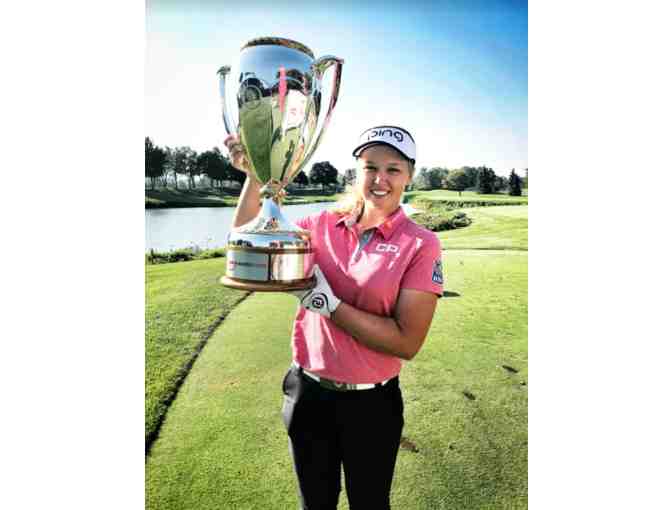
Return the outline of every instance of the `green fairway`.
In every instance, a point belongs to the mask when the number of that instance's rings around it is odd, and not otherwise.
[[[466,191],[460,192],[440,189],[429,191],[413,191],[404,193],[405,201],[410,202],[417,200],[450,201],[454,200],[468,202],[482,201],[495,202],[518,202],[527,203],[528,199],[526,195],[517,197],[499,193],[491,194],[482,194],[472,191]]]
[[[145,190],[145,208],[171,208],[194,207],[235,207],[238,201],[238,194],[232,194],[233,190],[229,193],[216,190],[177,190],[170,188],[169,189]],[[283,201],[283,205],[294,205],[321,202],[332,202],[339,198],[340,194],[331,194],[326,191],[322,194],[318,191],[309,191],[295,190],[287,195]]]
[[[212,326],[218,322],[244,295],[224,287],[217,282],[224,272],[224,258],[208,260],[145,266],[146,289],[145,334],[145,435],[146,442],[156,429],[177,384],[184,375],[183,370]]]
[[[528,206],[493,206],[462,209],[473,222],[469,227],[437,233],[443,249],[463,249],[467,248],[493,250],[528,250]]]
[[[469,227],[438,233],[442,243],[446,296],[440,300],[426,344],[414,360],[406,364],[400,376],[405,399],[405,429],[392,491],[392,507],[399,510],[527,508],[527,206],[465,208],[473,222]],[[242,509],[292,509],[297,507],[295,482],[280,410],[282,403],[281,380],[291,360],[290,342],[291,322],[297,306],[295,297],[284,294],[255,293],[234,308],[206,344],[171,407],[146,465],[146,508],[159,510]],[[177,310],[180,306],[178,296],[201,295],[200,285],[209,286],[222,259],[160,265],[167,273],[148,272],[148,281]],[[211,298],[234,301],[236,294],[221,290]],[[152,313],[164,315],[161,303],[152,303]],[[343,491],[339,509],[349,508]]]

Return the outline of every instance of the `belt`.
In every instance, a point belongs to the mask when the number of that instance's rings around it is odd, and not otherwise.
[[[359,384],[340,382],[328,379],[320,376],[304,369],[297,363],[293,360],[292,366],[298,369],[299,372],[319,383],[324,388],[337,391],[362,390],[366,390],[373,389],[377,387],[381,387],[393,379],[384,380],[378,383],[365,383]]]

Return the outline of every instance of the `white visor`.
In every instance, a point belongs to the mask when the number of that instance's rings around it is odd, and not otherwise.
[[[392,147],[401,152],[404,156],[415,164],[416,156],[416,147],[413,139],[409,132],[400,127],[387,125],[383,126],[379,126],[368,129],[361,134],[359,138],[357,147],[353,150],[353,156],[358,157],[364,149],[372,145],[379,144],[384,144]]]

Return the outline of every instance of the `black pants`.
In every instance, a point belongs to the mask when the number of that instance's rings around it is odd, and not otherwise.
[[[390,508],[389,496],[403,424],[403,401],[397,377],[381,387],[368,390],[337,391],[325,388],[292,365],[283,382],[283,419],[289,435],[291,452],[298,480],[301,503],[304,510],[336,510],[341,485],[341,464],[345,473],[346,490],[351,510],[385,510]]]

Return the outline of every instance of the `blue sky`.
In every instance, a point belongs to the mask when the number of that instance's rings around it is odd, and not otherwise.
[[[329,54],[345,59],[340,95],[331,123],[311,162],[329,160],[341,171],[354,165],[351,152],[358,134],[368,127],[388,123],[403,126],[413,134],[418,146],[418,166],[440,166],[487,165],[503,176],[513,168],[521,170],[527,167],[528,38],[527,3],[507,1],[382,2],[252,1],[245,3],[225,1],[151,1],[147,3],[145,69],[145,134],[161,145],[177,146],[188,145],[200,152],[220,144],[225,135],[220,113],[216,71],[222,65],[236,63],[241,45],[252,38],[270,35],[292,38],[309,46],[317,57]]]

